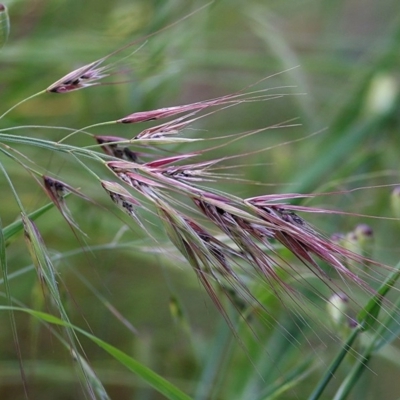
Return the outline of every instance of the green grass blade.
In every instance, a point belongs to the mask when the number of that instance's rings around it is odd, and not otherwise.
[[[2,225],[0,220],[0,265],[3,275],[3,279],[5,290],[5,294],[10,307],[12,303],[12,297],[10,288],[8,280],[8,276],[6,250],[6,241]],[[16,321],[15,322],[14,312],[12,308],[10,308],[9,313],[11,327],[14,343],[15,348],[18,355],[18,360],[20,369],[21,379],[26,397],[27,395],[26,379],[22,362],[22,357],[18,339]]]
[[[386,328],[384,332],[375,340],[374,348],[374,352],[376,352],[386,345],[392,342],[399,337],[400,333],[400,316],[399,312],[400,302],[400,296],[393,308],[393,310],[382,323],[385,328]]]
[[[340,351],[330,365],[314,391],[309,398],[309,400],[315,400],[319,399],[322,393],[345,357],[351,348],[356,338],[363,332],[372,328],[377,322],[377,317],[381,309],[382,302],[387,293],[393,286],[400,275],[400,264],[399,262],[364,308],[360,312],[357,317],[359,324],[353,331]],[[344,399],[356,382],[366,366],[373,352],[376,348],[376,341],[382,338],[382,334],[388,331],[387,325],[383,322],[375,333],[372,342],[359,358],[361,358],[349,373],[336,394],[335,400]],[[397,307],[394,307],[394,313],[397,313]],[[388,318],[393,319],[390,314]]]
[[[123,365],[136,374],[149,384],[152,387],[171,400],[191,400],[191,398],[175,386],[139,362],[122,351],[91,334],[57,317],[47,313],[25,308],[5,306],[0,306],[0,310],[7,311],[11,310],[24,312],[44,322],[69,328],[87,337],[108,353]]]
[[[269,387],[266,391],[258,400],[274,400],[283,399],[282,395],[295,387],[310,374],[313,370],[314,359],[311,357],[307,357],[304,361],[284,375],[273,385]]]
[[[215,395],[216,383],[220,374],[221,376],[221,370],[226,370],[226,366],[223,368],[224,361],[231,355],[232,349],[231,342],[232,332],[228,324],[224,321],[222,321],[216,334],[215,339],[210,348],[209,354],[205,359],[205,363],[202,368],[202,372],[198,382],[194,398],[197,400],[203,400],[211,398]]]
[[[333,377],[336,371],[345,357],[348,353],[357,337],[361,333],[361,329],[356,328],[351,334],[342,348],[338,353],[319,382],[314,390],[308,399],[309,400],[315,400],[319,399],[328,384]]]
[[[336,394],[334,400],[344,400],[352,389],[367,366],[372,356],[385,345],[398,337],[397,335],[400,331],[398,310],[400,303],[400,298],[399,298],[391,311],[384,319],[379,327],[374,333],[369,344],[364,351],[357,362],[343,381]],[[393,272],[382,286],[384,289],[389,288],[385,292],[385,295],[391,287],[390,283],[396,276],[396,271]],[[381,301],[377,301],[375,306],[371,302],[371,306],[375,313],[375,307],[380,308]],[[400,268],[398,264],[396,268]]]
[[[382,301],[388,292],[393,286],[400,276],[400,264],[399,262],[380,287],[376,293],[369,301],[365,307],[361,310],[357,317],[358,322],[362,325],[362,330],[367,330],[373,327],[377,322],[377,317],[381,309]]]

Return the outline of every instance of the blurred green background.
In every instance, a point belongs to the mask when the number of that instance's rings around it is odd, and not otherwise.
[[[115,74],[107,81],[121,84],[103,85],[63,95],[47,94],[27,102],[2,119],[1,128],[34,125],[80,128],[99,122],[117,119],[133,112],[188,103],[229,94],[271,76],[248,90],[271,88],[271,93],[286,94],[281,99],[237,105],[199,121],[189,135],[211,139],[281,124],[298,126],[267,130],[208,153],[208,158],[238,155],[224,164],[235,167],[227,171],[244,180],[227,179],[218,186],[243,198],[270,193],[299,192],[303,193],[338,192],[308,200],[305,204],[379,217],[372,219],[356,215],[307,215],[307,219],[327,235],[350,231],[361,222],[373,227],[375,240],[371,256],[392,266],[399,260],[399,222],[385,219],[398,217],[390,203],[392,188],[399,183],[399,128],[400,6],[398,1],[307,1],[217,0],[189,18],[143,41],[138,40],[203,6],[205,2],[182,0],[125,1],[77,0],[7,1],[11,22],[11,35],[0,53],[0,89],[2,110],[45,88],[69,72],[137,39],[137,43],[111,59],[115,61],[138,50],[115,66]],[[149,229],[159,241],[152,240],[113,206],[94,178],[71,157],[28,146],[14,146],[42,168],[93,198],[98,207],[78,198],[67,199],[73,215],[88,238],[73,233],[55,209],[36,222],[59,268],[61,289],[72,321],[138,359],[196,399],[267,399],[267,390],[302,359],[313,358],[309,374],[297,385],[275,399],[306,399],[322,371],[326,368],[338,345],[324,329],[309,334],[296,329],[305,322],[285,316],[284,308],[270,300],[268,304],[281,326],[266,327],[255,321],[256,340],[248,325],[238,327],[240,339],[235,339],[187,264],[182,261],[149,213]],[[28,376],[29,399],[85,399],[67,353],[49,331],[22,315],[16,314],[22,361]],[[164,399],[92,343],[81,338],[85,354],[113,399]],[[386,355],[376,357],[350,399],[396,399],[400,397],[398,349],[394,345]],[[21,236],[7,248],[10,273],[18,273],[10,283],[14,298],[31,307],[47,311],[46,304],[41,304],[40,286],[31,265]],[[0,315],[0,399],[24,399],[19,368],[7,315]],[[1,159],[29,213],[48,201],[41,187],[19,166],[2,155]],[[19,209],[2,175],[1,216],[4,226],[18,218]],[[92,129],[91,133],[131,138],[150,123],[139,127],[122,125]],[[31,127],[15,131],[19,135],[60,140],[66,131]],[[67,142],[80,147],[95,144],[91,137],[80,133]],[[347,372],[341,371],[323,398],[330,399]],[[138,332],[134,333],[106,307],[113,305]],[[200,147],[192,145],[177,145],[166,150],[184,153]],[[100,164],[87,164],[105,180],[111,177]],[[200,148],[223,143],[210,140]],[[176,319],[175,308],[182,309],[183,316]],[[293,337],[283,337],[293,329]]]

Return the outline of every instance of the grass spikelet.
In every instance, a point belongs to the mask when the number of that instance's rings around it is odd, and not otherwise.
[[[361,263],[365,262],[364,258],[353,252],[349,251],[345,248],[334,243],[318,234],[314,229],[301,218],[291,210],[286,210],[284,206],[278,205],[271,205],[273,206],[259,208],[257,212],[263,219],[275,226],[274,230],[274,238],[284,245],[300,260],[313,267],[318,273],[322,274],[321,279],[326,279],[325,275],[310,255],[314,255],[323,260],[337,271],[339,275],[347,277],[352,282],[367,290],[371,290],[369,286],[357,275],[348,268],[344,263],[349,259]]]
[[[195,113],[190,113],[184,116],[165,123],[144,130],[137,134],[135,138],[137,140],[152,139],[156,139],[163,138],[167,136],[171,136],[176,135],[183,129],[189,125],[197,119],[193,119],[185,121],[183,120],[185,119],[194,114]]]
[[[183,155],[170,157],[164,159],[160,159],[150,162],[148,162],[143,165],[150,173],[158,175],[161,174],[166,178],[174,185],[178,182],[198,182],[211,181],[215,175],[206,170],[221,161],[220,160],[202,161],[197,163],[181,165],[169,165],[179,161],[200,155],[196,153]]]
[[[130,150],[129,147],[117,145],[119,144],[117,143],[122,141],[126,143],[126,139],[118,137],[110,136],[94,136],[97,142],[105,153],[111,156],[122,159],[127,161],[138,162],[139,154]]]
[[[71,226],[77,229],[85,235],[85,234],[79,227],[72,217],[71,213],[66,203],[65,197],[68,193],[72,193],[86,200],[91,201],[89,198],[82,194],[78,191],[65,183],[55,179],[48,176],[43,176],[44,188],[49,197],[55,205],[67,222]]]
[[[115,65],[113,64],[100,66],[109,58],[120,53],[124,50],[140,42],[142,42],[151,37],[155,36],[164,31],[169,29],[174,26],[210,5],[213,2],[209,2],[198,9],[178,20],[138,40],[133,41],[105,56],[70,72],[49,86],[46,90],[46,92],[53,93],[67,93],[92,86],[100,84],[100,80],[110,75],[109,70]]]
[[[157,197],[155,190],[166,187],[165,186],[151,179],[145,177],[135,172],[136,168],[135,164],[125,162],[114,161],[106,163],[107,167],[111,169],[118,178],[145,196],[149,198]]]
[[[0,267],[2,271],[3,279],[5,290],[5,295],[7,299],[8,306],[12,306],[12,293],[10,289],[9,278],[8,264],[6,252],[6,240],[7,232],[5,232],[2,225],[0,220]],[[18,355],[20,370],[21,379],[24,391],[25,396],[28,397],[27,382],[26,376],[22,360],[21,348],[19,344],[17,327],[13,309],[10,307],[9,315],[14,344],[15,349]]]
[[[109,195],[112,201],[121,209],[136,221],[141,228],[145,229],[135,210],[136,207],[142,207],[141,203],[136,199],[125,189],[122,186],[115,182],[101,181],[101,184],[106,191]]]
[[[251,96],[252,94],[265,91],[268,89],[262,89],[258,91],[247,93],[240,93],[242,91],[217,98],[178,106],[166,107],[154,110],[135,112],[117,120],[116,122],[124,124],[139,123],[167,118],[184,113],[189,113],[185,116],[181,117],[172,124],[164,124],[158,127],[160,133],[174,132],[178,131],[193,121],[193,120],[179,122],[182,120],[194,115],[194,113],[207,109],[211,107],[216,107],[230,105],[238,105],[242,103],[257,101],[269,100],[284,96],[281,94],[276,94],[270,95],[268,94],[256,96]],[[138,137],[145,135],[143,131]]]
[[[50,93],[66,93],[99,84],[98,81],[105,77],[110,76],[106,71],[106,67],[99,67],[104,62],[105,58],[104,58],[97,61],[90,63],[71,72],[61,78],[49,86],[46,91]]]
[[[230,211],[234,210],[233,206],[229,206],[229,212],[225,207],[223,197],[218,197],[217,201],[214,195],[212,200],[209,195],[206,200],[201,200],[195,199],[194,202],[206,216],[222,230],[239,248],[250,264],[274,287],[276,282],[283,287],[288,287],[279,277],[275,271],[273,259],[269,256],[263,250],[253,239],[254,236],[261,236],[252,222]],[[269,236],[269,230],[264,230],[261,234]],[[241,210],[237,210],[238,214],[242,214]]]
[[[120,123],[127,124],[144,122],[162,119],[166,118],[187,112],[190,112],[205,109],[209,107],[224,104],[222,101],[219,104],[217,100],[208,102],[207,101],[179,106],[170,107],[147,111],[137,112],[128,115],[128,116],[118,119],[117,122]],[[176,133],[180,127],[170,126],[167,130],[164,125],[163,129],[159,127],[157,129],[157,134],[164,134],[168,132],[171,133]],[[142,133],[141,136],[147,136],[146,133]]]

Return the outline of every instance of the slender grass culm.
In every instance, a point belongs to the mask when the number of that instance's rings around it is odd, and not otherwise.
[[[400,208],[397,147],[397,91],[395,46],[399,27],[397,19],[378,53],[368,53],[368,68],[357,68],[357,84],[322,86],[319,102],[313,96],[314,83],[305,78],[308,71],[332,79],[353,72],[347,64],[348,48],[311,67],[302,45],[285,37],[307,28],[280,6],[273,10],[260,1],[232,4],[216,1],[200,6],[194,2],[172,1],[164,2],[67,2],[58,4],[46,1],[18,8],[15,2],[0,4],[1,92],[0,157],[1,189],[0,261],[2,273],[0,391],[1,399],[224,399],[251,400],[292,399],[398,399],[400,390],[396,377],[400,369],[397,343],[400,332],[398,243]],[[320,37],[328,43],[341,6],[320,5]],[[277,14],[292,22],[293,32],[280,32]],[[73,7],[75,17],[73,23],[64,20]]]

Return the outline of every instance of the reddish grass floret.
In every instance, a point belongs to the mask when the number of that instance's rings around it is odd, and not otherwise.
[[[107,66],[99,67],[106,58],[101,59],[96,61],[79,68],[71,72],[60,79],[48,87],[45,91],[52,93],[66,93],[99,84],[99,80],[110,75],[104,72],[107,70]]]

